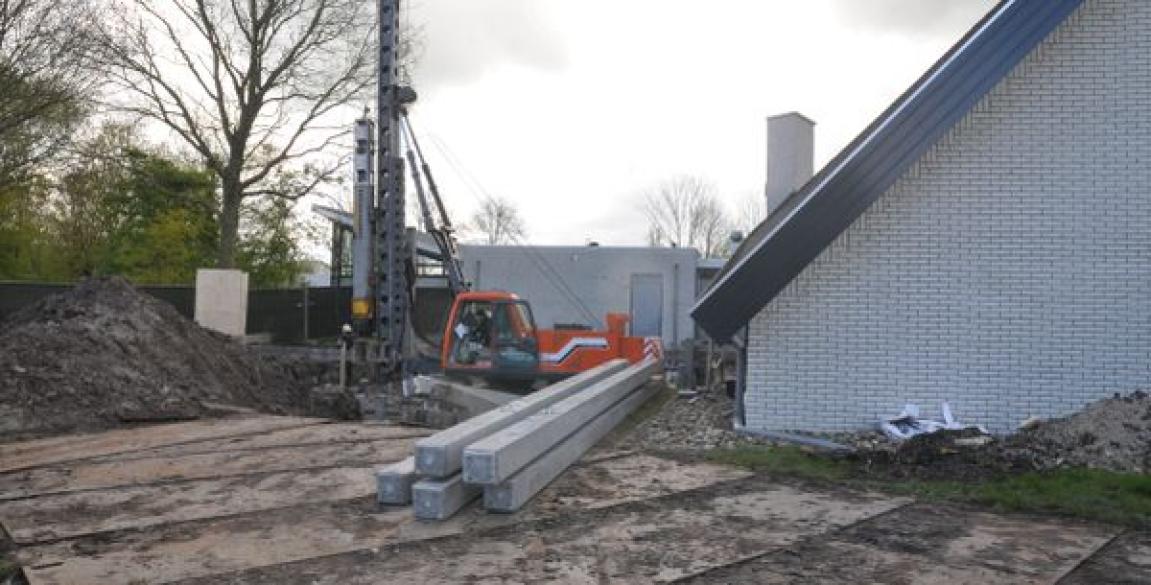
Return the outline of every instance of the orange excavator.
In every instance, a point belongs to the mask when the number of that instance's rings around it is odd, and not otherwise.
[[[464,378],[479,378],[492,383],[500,384],[541,379],[552,380],[573,375],[619,357],[636,364],[646,358],[662,358],[662,345],[659,337],[634,337],[627,334],[628,315],[620,313],[607,313],[606,330],[572,329],[537,330],[529,303],[512,293],[498,291],[468,292],[456,294],[444,331],[441,352],[441,367],[446,375]]]

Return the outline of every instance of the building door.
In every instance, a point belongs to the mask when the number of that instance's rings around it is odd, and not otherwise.
[[[663,295],[663,275],[657,274],[633,274],[631,278],[630,308],[631,326],[631,336],[647,336],[662,337]]]

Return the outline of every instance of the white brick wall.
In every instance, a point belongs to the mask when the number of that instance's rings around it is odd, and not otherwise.
[[[746,403],[747,426],[757,429],[831,431],[856,429],[897,413],[905,402],[916,402],[932,415],[948,399],[960,420],[984,424],[1001,433],[1014,429],[1026,416],[1062,416],[1101,396],[1151,388],[1151,0],[1089,0],[751,322]]]

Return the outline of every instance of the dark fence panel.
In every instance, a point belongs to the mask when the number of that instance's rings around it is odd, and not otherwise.
[[[68,290],[72,285],[56,284],[28,283],[14,283],[6,282],[0,284],[0,321],[21,308],[37,301],[42,298]]]
[[[73,288],[74,284],[0,282],[0,320],[24,307],[50,295],[62,293]],[[184,316],[192,319],[194,312],[194,288],[185,286],[141,286],[140,290],[172,305]]]
[[[270,334],[273,343],[300,343],[310,339],[328,339],[338,337],[342,324],[350,322],[350,309],[351,291],[348,287],[326,288],[267,289],[250,291],[246,329],[249,334]],[[0,282],[0,320],[24,307],[50,295],[62,293],[73,287],[69,284],[23,283]],[[188,286],[140,286],[140,290],[172,305],[183,315],[190,319],[194,318],[195,288]]]
[[[342,325],[351,323],[351,287],[308,288],[309,309],[308,314],[308,339],[315,339],[335,338],[339,336]]]
[[[164,286],[143,286],[138,289],[174,306],[181,314],[190,319],[194,319],[195,305],[195,291],[193,287]]]
[[[246,328],[249,334],[270,334],[274,343],[297,343],[313,339],[333,339],[339,336],[341,325],[350,322],[351,292],[349,288],[325,288],[258,290],[250,292],[247,322]]]

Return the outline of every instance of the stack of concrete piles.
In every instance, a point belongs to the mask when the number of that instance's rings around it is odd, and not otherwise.
[[[625,360],[615,360],[468,420],[442,432],[416,442],[416,456],[377,471],[378,501],[385,505],[413,505],[416,518],[434,520],[445,519],[482,494],[485,508],[491,512],[510,513],[518,510],[656,392],[658,388],[647,383],[657,370],[658,362],[648,361],[629,367]]]

